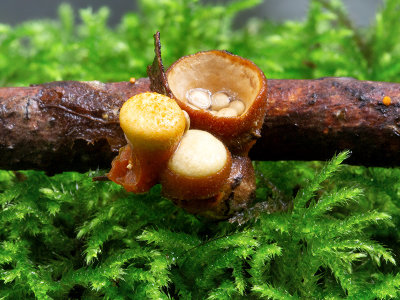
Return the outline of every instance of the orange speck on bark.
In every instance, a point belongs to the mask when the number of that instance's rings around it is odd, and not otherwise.
[[[391,98],[389,96],[385,96],[382,100],[382,101],[385,106],[389,106],[391,103]]]

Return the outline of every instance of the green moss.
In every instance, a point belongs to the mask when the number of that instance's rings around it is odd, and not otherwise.
[[[400,253],[398,228],[400,224],[400,169],[353,167],[340,164],[348,155],[342,152],[329,163],[313,162],[255,162],[258,178],[257,200],[273,203],[284,200],[294,203],[289,212],[265,213],[241,226],[227,222],[211,222],[186,213],[160,196],[160,187],[156,186],[146,195],[130,195],[111,182],[92,182],[93,173],[65,173],[50,177],[38,171],[0,172],[0,299],[65,299],[69,298],[150,299],[178,298],[185,299],[235,299],[262,298],[281,299],[328,298],[384,299],[399,297],[400,277],[396,263]],[[370,28],[354,30],[340,1],[312,1],[306,21],[275,24],[267,21],[251,20],[244,28],[234,29],[231,25],[237,12],[260,2],[249,0],[231,2],[227,7],[202,5],[193,0],[157,1],[141,0],[141,13],[127,13],[115,29],[107,26],[108,8],[93,12],[89,9],[80,11],[80,19],[75,21],[70,6],[61,6],[58,21],[30,21],[14,27],[0,24],[0,85],[15,86],[57,80],[91,80],[116,81],[145,76],[146,67],[153,59],[153,33],[162,28],[163,53],[167,66],[182,55],[212,48],[226,49],[255,61],[270,78],[312,78],[322,76],[353,76],[361,79],[399,81],[400,69],[400,38],[398,20],[400,1],[387,0]]]

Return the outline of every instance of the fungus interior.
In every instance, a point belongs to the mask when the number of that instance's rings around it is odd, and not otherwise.
[[[243,114],[245,114],[259,93],[262,86],[262,79],[260,77],[258,68],[251,62],[240,57],[223,51],[207,51],[187,56],[179,60],[171,66],[167,72],[167,77],[169,86],[175,97],[183,103],[187,104],[186,94],[188,90],[195,88],[201,88],[206,89],[213,93],[224,91],[231,93],[245,103],[246,109]]]

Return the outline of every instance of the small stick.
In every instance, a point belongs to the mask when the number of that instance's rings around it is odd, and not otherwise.
[[[281,80],[273,79],[268,81],[268,95],[267,112],[262,131],[262,135],[250,152],[250,157],[255,160],[327,160],[341,150],[348,149],[352,151],[352,156],[345,162],[370,166],[400,166],[400,84],[383,82],[361,81],[351,78],[322,78],[314,80]],[[34,169],[43,170],[51,174],[64,171],[84,171],[100,168],[109,169],[112,158],[117,154],[118,149],[126,143],[118,122],[119,110],[125,100],[136,94],[151,90],[148,78],[139,78],[134,83],[126,82],[111,83],[89,82],[55,82],[27,87],[0,88],[0,169],[16,170],[23,169]]]

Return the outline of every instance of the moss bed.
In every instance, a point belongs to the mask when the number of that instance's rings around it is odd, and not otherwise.
[[[254,162],[258,178],[257,201],[269,201],[271,209],[241,225],[224,222],[211,222],[186,213],[161,196],[159,185],[144,195],[128,194],[112,182],[92,182],[91,175],[102,174],[107,170],[93,170],[83,174],[68,172],[50,177],[39,171],[0,171],[0,299],[250,299],[388,299],[397,297],[400,290],[400,274],[397,266],[400,255],[400,169],[355,167],[342,164],[349,153],[340,153],[329,162]],[[349,76],[361,79],[400,82],[400,0],[385,0],[369,28],[354,28],[341,0],[311,0],[306,20],[279,24],[263,20],[253,19],[239,29],[232,25],[239,11],[258,5],[258,0],[238,0],[224,5],[209,5],[187,0],[140,0],[140,12],[127,12],[116,27],[107,25],[109,9],[75,11],[67,4],[59,6],[59,19],[29,21],[14,27],[0,23],[0,86],[20,86],[57,80],[127,81],[131,77],[145,77],[146,66],[153,60],[153,34],[161,29],[165,65],[169,65],[181,56],[209,49],[225,49],[252,60],[262,68],[268,78],[316,78],[324,76]],[[278,212],[281,201],[293,203],[293,208],[286,212]]]

